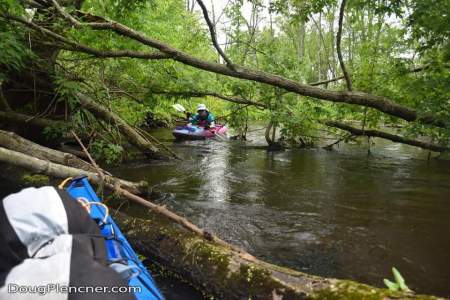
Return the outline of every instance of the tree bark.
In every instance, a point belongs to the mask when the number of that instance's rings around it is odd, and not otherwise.
[[[138,149],[145,154],[155,156],[159,156],[160,154],[159,149],[154,145],[150,142],[144,138],[132,127],[128,124],[121,118],[113,112],[110,111],[95,102],[85,95],[78,92],[77,96],[79,101],[82,106],[88,110],[95,116],[107,122],[113,123],[117,125],[121,133],[126,136],[129,142]]]
[[[438,299],[431,296],[422,296],[397,292],[393,292],[348,280],[318,277],[275,265],[256,259],[248,260],[240,254],[229,248],[215,244],[178,226],[174,226],[153,212],[149,212],[148,220],[126,217],[122,214],[116,215],[116,220],[124,233],[137,251],[159,265],[165,270],[184,278],[201,289],[207,294],[219,299],[344,299]]]
[[[396,135],[376,130],[359,129],[343,123],[335,121],[328,121],[324,124],[331,127],[338,128],[350,132],[352,135],[359,136],[377,137],[389,140],[395,142],[410,145],[437,152],[445,152],[450,151],[450,148],[445,146],[414,140],[409,139]]]
[[[62,179],[84,175],[88,176],[91,181],[99,185],[103,183],[101,177],[96,173],[76,168],[54,163],[49,161],[36,158],[30,155],[0,147],[0,161],[3,162],[30,170],[35,172]],[[135,183],[120,179],[117,179],[111,176],[106,175],[104,178],[106,186],[113,190],[117,183],[121,185],[124,189],[137,194],[146,194],[148,191],[148,186],[146,182]]]
[[[0,111],[0,122],[3,121],[21,125],[22,126],[31,126],[36,127],[42,129],[46,127],[52,126],[56,126],[59,124],[63,124],[63,122],[59,121],[42,118],[23,114],[10,111],[8,112],[4,111]]]
[[[2,87],[2,83],[0,80],[0,109],[6,111],[10,111],[12,110],[6,98],[4,97]]]
[[[26,154],[32,155],[38,159],[47,160],[59,164],[65,165],[76,168],[91,172],[96,172],[95,168],[88,163],[72,154],[67,153],[45,147],[24,138],[12,132],[0,130],[0,146],[5,148]]]
[[[338,30],[336,40],[336,49],[338,56],[339,62],[347,84],[347,89],[352,92],[352,82],[349,74],[346,68],[343,58],[341,48],[342,31],[343,25],[343,21],[345,10],[346,0],[342,0],[341,4],[340,9],[338,24]]]

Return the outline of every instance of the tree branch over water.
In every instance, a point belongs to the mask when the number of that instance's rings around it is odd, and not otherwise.
[[[134,30],[120,23],[107,20],[101,17],[93,16],[89,14],[85,14],[90,19],[96,20],[96,22],[86,23],[75,22],[74,25],[78,26],[89,27],[95,30],[105,30],[112,31],[121,36],[126,37],[158,50],[169,58],[184,64],[203,70],[231,77],[262,83],[281,88],[287,91],[301,95],[328,101],[338,103],[343,103],[356,105],[373,108],[386,114],[397,117],[410,122],[415,121],[440,127],[444,127],[448,126],[447,122],[434,115],[420,115],[416,110],[399,104],[388,98],[376,95],[353,91],[333,91],[305,84],[277,75],[258,70],[250,69],[240,66],[234,65],[234,70],[225,65],[208,61],[195,57],[160,41],[149,37],[142,33]],[[46,34],[52,36],[48,32]]]
[[[266,104],[255,101],[250,100],[234,96],[230,96],[224,95],[218,93],[205,91],[175,91],[155,90],[151,90],[152,93],[157,94],[162,94],[174,96],[189,97],[204,97],[209,96],[221,99],[227,101],[235,103],[240,104],[250,105],[262,108],[267,108]]]
[[[437,152],[446,152],[450,151],[450,148],[445,146],[410,139],[400,136],[389,133],[376,130],[370,130],[364,129],[364,130],[356,128],[344,123],[336,121],[326,121],[325,125],[332,127],[338,128],[349,132],[355,136],[359,136],[376,137],[386,139],[394,142],[399,143],[410,145]]]

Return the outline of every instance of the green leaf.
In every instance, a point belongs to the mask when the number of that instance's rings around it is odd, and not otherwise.
[[[394,277],[394,278],[400,289],[400,290],[405,291],[409,291],[409,289],[407,285],[406,286],[405,281],[404,279],[398,270],[394,267],[393,266],[392,270]]]
[[[385,285],[386,285],[389,290],[394,291],[398,291],[399,289],[399,285],[387,279],[384,279],[383,281]]]

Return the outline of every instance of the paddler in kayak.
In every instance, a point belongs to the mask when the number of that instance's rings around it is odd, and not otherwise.
[[[196,125],[200,127],[204,127],[206,129],[210,129],[215,127],[215,118],[213,114],[209,112],[205,104],[199,104],[197,107],[197,112],[193,117],[189,117],[189,124],[187,125]]]

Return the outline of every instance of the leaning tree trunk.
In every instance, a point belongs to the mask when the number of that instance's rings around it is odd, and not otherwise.
[[[132,127],[128,124],[121,118],[113,112],[103,107],[92,100],[84,94],[78,93],[77,96],[81,105],[88,110],[94,115],[100,119],[104,120],[111,123],[117,124],[120,131],[128,140],[135,147],[145,154],[151,155],[156,157],[160,156],[158,148],[154,144],[147,140]]]

